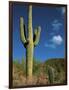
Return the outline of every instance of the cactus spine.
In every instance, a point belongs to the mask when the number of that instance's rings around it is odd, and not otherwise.
[[[26,49],[26,74],[28,82],[32,77],[33,71],[33,57],[34,47],[38,44],[40,36],[41,27],[39,26],[35,29],[34,34],[33,36],[32,23],[32,5],[29,5],[28,14],[28,26],[27,31],[26,33],[25,26],[25,25],[23,17],[20,17],[20,34],[21,40],[23,44]]]

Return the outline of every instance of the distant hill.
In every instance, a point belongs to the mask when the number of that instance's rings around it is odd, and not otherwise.
[[[45,61],[45,65],[49,65],[56,69],[59,73],[61,69],[63,72],[65,69],[65,62],[64,58],[55,58],[53,59],[47,59],[49,60]]]

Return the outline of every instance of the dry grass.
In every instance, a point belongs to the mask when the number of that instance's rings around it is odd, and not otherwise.
[[[13,65],[13,84],[14,88],[16,86],[21,86],[34,85],[44,85],[48,84],[48,76],[44,75],[41,71],[41,74],[40,72],[38,76],[34,75],[36,76],[33,75],[33,77],[31,81],[33,82],[31,83],[29,83],[27,79],[26,78],[26,77],[23,73],[23,71],[17,69],[15,65]]]
[[[54,59],[53,60],[49,60],[45,62],[47,63],[43,62],[45,63],[34,62],[33,69],[33,76],[34,77],[30,78],[30,82],[27,78],[26,80],[26,67],[25,62],[20,63],[16,61],[16,62],[13,63],[13,87],[23,86],[32,85],[46,85],[50,84],[48,85],[53,84],[64,84],[66,81],[66,74],[64,73],[66,73],[64,65],[66,65],[64,63],[64,59],[56,59],[58,60]],[[54,69],[52,72],[52,67]]]

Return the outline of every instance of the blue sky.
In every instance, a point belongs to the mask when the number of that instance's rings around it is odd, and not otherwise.
[[[50,58],[64,58],[64,48],[65,50],[64,46],[65,48],[64,43],[65,40],[64,35],[64,21],[65,7],[61,7],[47,6],[42,7],[38,6],[33,6],[33,10],[32,14],[33,20],[33,31],[35,27],[39,25],[41,26],[41,32],[39,44],[35,47],[34,52],[34,58],[36,58],[38,60],[44,61]],[[25,51],[26,51],[21,41],[20,40],[20,35],[19,22],[20,16],[23,16],[25,21],[26,27],[27,30],[27,24],[28,20],[27,19],[28,15],[28,11],[27,8],[29,8],[25,5],[15,4],[13,6],[13,60],[16,59],[21,60],[22,58],[26,58],[25,55]]]

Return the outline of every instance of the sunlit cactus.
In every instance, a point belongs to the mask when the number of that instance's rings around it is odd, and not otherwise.
[[[36,29],[35,27],[34,36],[33,34],[32,21],[32,5],[29,5],[28,14],[28,23],[27,27],[28,25],[27,32],[25,28],[24,18],[22,17],[20,17],[20,37],[23,44],[26,49],[26,73],[27,79],[29,82],[32,78],[33,70],[33,57],[34,47],[38,44],[40,36],[41,28],[39,25]]]

